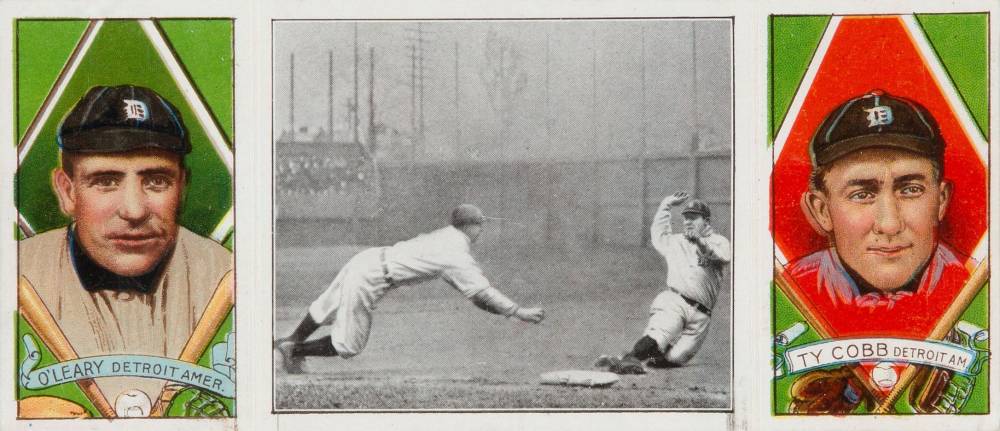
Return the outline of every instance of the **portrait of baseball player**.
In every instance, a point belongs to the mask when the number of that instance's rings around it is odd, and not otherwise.
[[[698,199],[690,199],[687,192],[677,192],[664,198],[657,210],[650,228],[652,245],[665,261],[667,273],[665,290],[657,295],[650,307],[648,323],[642,335],[631,350],[621,357],[602,355],[595,364],[617,374],[646,374],[644,363],[660,368],[683,366],[696,354],[706,338],[713,308],[723,281],[723,268],[731,261],[731,248],[728,240],[715,232],[711,225],[711,209],[706,203]],[[682,232],[674,233],[671,224],[672,210],[685,203],[681,212],[684,220]]]
[[[192,232],[179,223],[182,202],[187,199],[186,188],[192,174],[184,159],[192,150],[188,129],[176,107],[152,89],[133,85],[91,87],[64,116],[56,130],[59,153],[59,164],[50,177],[61,211],[72,221],[66,226],[42,232],[18,242],[21,309],[33,323],[49,319],[35,314],[49,315],[57,327],[48,329],[58,335],[38,333],[44,339],[64,340],[66,348],[82,358],[116,354],[140,355],[179,359],[215,295],[232,296],[232,253],[215,241]],[[166,380],[126,376],[110,376],[93,379],[98,390],[119,416],[146,416],[161,399]]]
[[[920,103],[877,90],[848,99],[828,114],[809,142],[809,154],[813,165],[808,189],[802,197],[802,208],[815,228],[830,241],[829,247],[798,258],[787,265],[786,272],[822,314],[858,321],[845,335],[885,334],[897,324],[886,317],[926,313],[946,306],[968,277],[967,259],[941,239],[939,232],[952,196],[952,184],[945,179],[943,157],[947,147],[934,117]]]
[[[416,284],[440,277],[478,307],[491,313],[532,323],[540,323],[544,318],[544,310],[539,307],[523,307],[492,286],[473,256],[471,247],[483,233],[486,218],[478,207],[470,204],[462,204],[452,209],[448,226],[387,247],[368,248],[353,257],[342,268],[330,285],[309,305],[306,315],[291,334],[275,341],[277,348],[281,354],[285,371],[291,374],[303,373],[302,363],[304,358],[310,356],[337,356],[349,358],[361,353],[368,341],[373,312],[378,301],[390,291],[399,287]],[[330,334],[310,340],[306,340],[321,325],[330,325]]]

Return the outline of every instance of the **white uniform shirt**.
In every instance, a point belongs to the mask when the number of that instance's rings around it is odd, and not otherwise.
[[[330,285],[309,307],[309,313],[316,322],[331,325],[331,340],[339,356],[346,358],[359,354],[366,346],[372,321],[372,313],[381,297],[394,287],[414,284],[440,277],[476,304],[499,314],[510,315],[519,309],[516,304],[491,286],[471,253],[470,239],[458,229],[448,226],[390,246],[366,249],[353,257],[341,270]]]
[[[469,299],[490,287],[490,283],[471,253],[471,240],[462,232],[451,225],[425,234],[421,234],[412,239],[399,242],[385,250],[385,258],[390,276],[397,285],[406,285],[419,283],[439,276]]]
[[[671,220],[671,207],[663,203],[657,211],[651,226],[651,241],[655,249],[665,258],[667,265],[667,286],[676,290],[685,297],[694,300],[712,310],[714,306],[721,283],[723,266],[731,260],[730,242],[724,237],[715,233],[709,225],[702,240],[707,249],[704,253],[697,245],[686,239],[682,233],[672,233]],[[699,256],[703,256],[708,261],[705,266],[699,266]]]

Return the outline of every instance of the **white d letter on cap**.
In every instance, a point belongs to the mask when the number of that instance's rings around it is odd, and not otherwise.
[[[148,117],[146,104],[142,101],[129,99],[122,99],[125,104],[124,111],[127,119],[132,119],[140,121],[145,121]]]
[[[867,118],[869,121],[868,127],[873,127],[877,126],[888,125],[893,122],[893,116],[891,108],[887,106],[877,106],[865,110],[868,114]]]

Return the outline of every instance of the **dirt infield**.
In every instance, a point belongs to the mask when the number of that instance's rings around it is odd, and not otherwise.
[[[540,304],[546,308],[546,320],[538,326],[506,319],[479,310],[442,281],[401,288],[383,298],[376,311],[367,350],[353,358],[308,358],[306,375],[285,375],[280,368],[280,357],[274,356],[276,410],[348,409],[589,409],[593,408],[694,409],[729,409],[731,401],[730,296],[727,280],[715,308],[707,342],[686,367],[655,370],[644,376],[627,376],[609,389],[569,388],[539,385],[539,373],[560,369],[590,369],[595,358],[604,353],[621,353],[632,345],[646,322],[648,307],[661,288],[664,277],[662,259],[651,249],[600,249],[594,250],[516,249],[488,243],[477,246],[477,254],[488,277],[503,291],[523,305]],[[340,266],[360,247],[333,247],[325,248],[287,248],[276,250],[275,337],[286,335],[304,314],[305,307],[333,278]]]

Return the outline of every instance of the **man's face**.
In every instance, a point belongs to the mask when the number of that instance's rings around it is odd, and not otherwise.
[[[876,289],[887,293],[898,289],[914,278],[930,258],[936,247],[938,226],[945,214],[950,195],[950,184],[937,178],[930,159],[906,151],[887,149],[867,149],[859,151],[833,162],[825,177],[823,191],[810,191],[807,195],[808,207],[818,225],[832,237],[841,261]]]
[[[483,231],[483,228],[481,224],[469,224],[464,227],[465,232],[469,236],[470,242],[474,243],[477,242]]]
[[[694,213],[683,213],[682,215],[684,219],[683,225],[686,232],[691,232],[700,235],[702,235],[707,224],[707,222],[702,215]]]
[[[62,210],[74,220],[79,241],[90,258],[103,267],[121,276],[138,276],[149,272],[174,245],[178,231],[177,216],[184,186],[184,174],[180,165],[180,156],[160,150],[143,150],[119,154],[78,155],[74,157],[72,178],[62,169],[55,170],[53,179]]]

